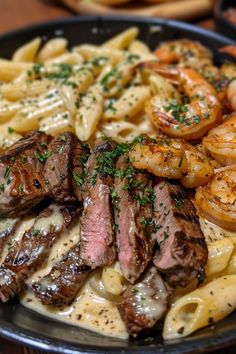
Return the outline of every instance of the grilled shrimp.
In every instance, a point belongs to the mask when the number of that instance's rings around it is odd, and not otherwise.
[[[236,231],[236,165],[223,168],[216,173],[207,184],[198,188],[195,197],[196,205],[199,211],[205,218],[221,227],[234,231]]]
[[[212,55],[210,51],[205,47],[201,44],[199,42],[186,39],[182,39],[178,40],[174,40],[163,43],[158,47],[154,53],[157,57],[161,63],[170,64],[176,63],[182,67],[188,67],[192,68],[197,69],[201,68],[207,65],[212,65]]]
[[[183,138],[188,141],[196,140],[201,138],[213,127],[221,121],[221,105],[214,88],[198,73],[191,69],[183,69],[170,67],[153,62],[142,63],[143,68],[147,67],[170,80],[177,85],[182,92],[186,95],[185,100],[180,100],[164,97],[157,95],[147,102],[146,107],[146,111],[155,126],[170,137]]]
[[[236,164],[236,112],[233,116],[220,125],[211,130],[205,138],[204,136],[202,143],[216,160],[223,165]]]
[[[203,153],[194,146],[180,139],[173,139],[165,137],[157,137],[155,140],[147,137],[141,136],[135,141],[129,154],[132,164],[139,169],[146,169],[150,172],[159,177],[179,179],[182,185],[187,188],[193,188],[201,185],[207,182],[213,174],[214,166],[204,153]]]

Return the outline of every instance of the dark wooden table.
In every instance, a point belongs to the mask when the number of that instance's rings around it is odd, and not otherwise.
[[[67,17],[73,15],[73,12],[68,9],[54,0],[0,0],[0,34],[4,32],[12,30],[22,26],[24,26],[39,22],[45,21],[62,17]],[[0,339],[0,354],[46,354],[46,352],[39,351],[10,342],[6,340]],[[212,19],[204,19],[197,24],[208,29],[213,30],[214,28]],[[236,353],[236,345],[235,347],[218,351],[218,354]],[[0,50],[0,57],[1,55],[1,48]]]

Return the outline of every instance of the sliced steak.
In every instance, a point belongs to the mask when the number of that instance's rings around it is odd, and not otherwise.
[[[147,172],[135,169],[131,164],[129,160],[128,154],[125,154],[118,159],[116,167],[117,175],[115,179],[113,198],[115,210],[115,222],[117,230],[116,234],[118,253],[118,257],[123,275],[129,282],[134,283],[140,276],[150,261],[152,255],[153,243],[151,239],[153,210],[153,201],[154,193],[152,187],[152,181],[150,176]]]
[[[21,218],[2,218],[0,221],[0,253],[1,253],[5,245],[10,237],[16,230],[20,223]]]
[[[110,155],[114,150],[114,143],[109,140],[104,140],[97,143],[94,150],[88,160],[86,176],[86,191],[84,201],[84,210],[81,219],[81,230],[80,249],[81,259],[84,264],[93,268],[111,264],[114,262],[116,256],[113,226],[113,218],[111,202],[111,188],[113,185],[113,179],[111,171],[115,168],[112,166],[113,162],[110,163]],[[107,159],[109,162],[109,166],[107,166]]]
[[[156,324],[158,320],[162,319],[166,312],[168,307],[167,298],[168,300],[169,293],[165,284],[157,269],[153,266],[151,266],[139,282],[134,285],[130,285],[123,294],[123,301],[118,306],[121,317],[125,323],[128,331],[130,334],[134,335],[144,330],[152,327]]]
[[[90,272],[91,268],[82,264],[80,256],[80,250],[79,243],[71,248],[63,260],[59,261],[52,269],[49,274],[45,276],[38,282],[33,284],[32,289],[35,294],[44,305],[55,305],[53,306],[69,305],[74,299],[76,295],[79,290],[83,285],[85,279]]]
[[[62,232],[71,227],[78,216],[80,212],[80,208],[73,206],[62,206],[54,204],[42,211],[36,219],[32,228],[24,233],[22,240],[18,243],[17,241],[10,250],[8,254],[0,268],[0,299],[4,302],[8,301],[10,298],[19,293],[23,286],[25,280],[42,265],[49,255],[51,247],[61,234]]]
[[[65,202],[78,200],[82,201],[82,186],[84,178],[84,163],[86,160],[87,152],[77,137],[72,132],[65,132],[60,134],[52,140],[49,146],[50,155],[45,164],[44,171],[45,179],[48,181],[51,193],[55,201],[60,202]]]
[[[155,187],[155,215],[159,228],[154,237],[158,241],[159,249],[155,256],[154,263],[160,272],[164,273],[166,281],[172,286],[180,286],[184,287],[192,281],[196,276],[200,282],[204,275],[204,267],[206,264],[208,256],[208,251],[203,234],[200,228],[198,217],[193,204],[188,197],[183,187],[176,183],[162,180]]]
[[[49,194],[49,189],[42,172],[44,163],[49,154],[48,147],[51,137],[41,132],[36,131],[28,134],[13,145],[1,153],[0,158],[0,212],[2,215],[12,217],[27,214],[30,209],[42,200],[45,196]]]

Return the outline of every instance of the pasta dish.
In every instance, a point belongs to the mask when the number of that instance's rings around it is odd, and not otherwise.
[[[37,37],[16,50],[10,60],[0,59],[0,298],[3,303],[17,296],[23,305],[46,316],[110,336],[124,339],[155,327],[158,322],[163,321],[163,339],[168,340],[187,336],[199,329],[222,319],[236,309],[236,138],[236,47],[229,46],[218,49],[232,58],[216,67],[211,51],[199,42],[183,39],[159,43],[154,52],[143,42],[138,39],[138,28],[131,27],[101,45],[83,44],[69,49],[66,38],[54,38],[44,43]]]

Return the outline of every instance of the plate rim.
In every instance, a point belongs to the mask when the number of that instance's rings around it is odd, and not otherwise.
[[[159,347],[155,346],[135,348],[126,348],[117,346],[110,349],[106,349],[102,346],[90,345],[88,346],[80,343],[78,348],[76,344],[49,338],[43,335],[39,335],[34,332],[27,329],[23,329],[13,323],[8,323],[4,320],[0,318],[0,337],[13,341],[19,344],[28,346],[36,349],[45,350],[52,353],[77,354],[97,353],[102,354],[111,353],[130,353],[134,354],[146,353],[164,353],[165,344]],[[218,33],[181,21],[167,19],[147,17],[110,15],[105,16],[97,15],[82,16],[64,17],[36,23],[6,32],[0,35],[0,43],[4,40],[8,40],[17,36],[39,29],[47,28],[69,24],[85,22],[107,22],[105,21],[125,22],[129,21],[131,25],[136,22],[161,26],[169,26],[188,31],[192,33],[204,35],[210,39],[214,39],[229,44],[236,44],[234,40]],[[209,346],[199,345],[204,343],[204,338],[196,341],[196,352],[202,352],[222,348],[229,345],[236,344],[236,339],[235,330],[230,330],[227,334],[227,340],[217,336],[207,339]],[[176,344],[177,350],[167,350],[168,354],[175,353],[188,353],[190,348],[194,354],[193,346],[188,349],[188,345],[184,342]],[[177,348],[183,345],[181,351]]]

